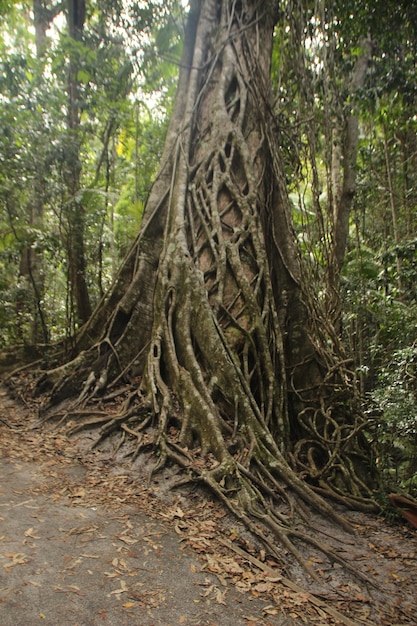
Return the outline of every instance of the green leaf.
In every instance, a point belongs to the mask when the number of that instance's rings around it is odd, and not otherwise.
[[[77,73],[77,79],[80,83],[84,84],[88,84],[90,82],[91,78],[91,77],[90,73],[83,69],[79,69]]]

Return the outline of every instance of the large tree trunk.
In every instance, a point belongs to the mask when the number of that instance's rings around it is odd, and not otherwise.
[[[52,397],[55,401],[81,391],[73,410],[117,380],[139,374],[142,378],[138,404],[103,427],[103,436],[129,419],[128,431],[138,437],[156,415],[160,465],[171,458],[211,488],[239,518],[277,554],[274,544],[257,525],[259,520],[302,561],[290,538],[302,536],[277,511],[289,501],[282,488],[288,487],[312,507],[348,528],[347,524],[317,492],[322,491],[346,502],[366,505],[369,501],[370,470],[360,442],[361,419],[354,406],[352,381],[327,346],[331,338],[336,349],[336,335],[326,334],[313,298],[303,289],[302,267],[293,236],[285,181],[274,136],[270,104],[270,61],[273,29],[277,16],[275,2],[201,0],[192,3],[176,102],[159,174],[149,198],[142,228],[113,285],[79,336],[74,360],[47,375],[42,383],[54,385]],[[301,469],[310,486],[296,472]]]

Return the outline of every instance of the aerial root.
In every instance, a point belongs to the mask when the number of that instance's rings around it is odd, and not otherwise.
[[[68,437],[86,429],[99,428],[99,433],[91,448],[96,448],[113,433],[118,432],[120,436],[114,448],[115,455],[129,438],[135,440],[134,450],[129,455],[133,463],[141,451],[150,446],[158,449],[158,459],[151,472],[150,477],[169,463],[175,464],[188,475],[176,483],[174,487],[191,482],[204,484],[264,547],[272,558],[281,563],[283,547],[317,583],[322,584],[319,574],[312,568],[296,544],[308,545],[324,554],[331,562],[338,563],[363,583],[369,583],[368,578],[328,547],[297,528],[293,528],[294,523],[308,524],[308,507],[317,508],[315,498],[326,508],[328,504],[296,476],[288,477],[284,474],[279,481],[254,453],[250,460],[246,459],[245,466],[232,457],[229,469],[225,471],[218,465],[208,470],[206,462],[190,450],[184,448],[163,430],[153,427],[154,414],[147,403],[141,405],[133,404],[131,395],[123,406],[124,410],[113,416],[97,409],[72,409],[54,414],[54,418],[61,417],[60,422],[69,421]],[[346,531],[352,533],[352,528],[345,519],[332,510],[331,518]],[[285,513],[275,508],[284,504],[287,509]],[[151,437],[144,432],[150,429],[154,431]],[[81,418],[79,423],[72,422],[76,418]],[[290,498],[289,490],[295,497]],[[288,466],[288,472],[293,472]]]
[[[140,435],[150,424],[154,416],[148,411],[148,406],[140,408],[132,407],[128,412],[120,413],[108,419],[102,427],[96,440],[93,444],[93,448],[95,448],[99,445],[114,432],[122,429],[124,437],[126,432],[134,436],[139,440],[141,439]],[[131,424],[135,422],[135,429],[131,428],[128,424]],[[146,415],[141,419],[140,419],[143,414]]]
[[[311,487],[315,492],[324,498],[329,498],[348,508],[350,508],[364,512],[373,513],[380,509],[379,505],[372,499],[363,497],[356,496],[354,497],[337,491],[321,480],[320,480],[318,485]]]
[[[103,411],[85,410],[69,410],[61,414],[56,413],[48,417],[47,420],[61,418],[56,425],[56,429],[63,423],[72,424],[72,420],[79,417],[96,415],[99,417],[94,417],[90,419],[84,419],[80,422],[78,422],[70,427],[66,432],[67,436],[71,436],[79,432],[90,428],[94,428],[106,423],[109,419],[109,414]]]
[[[63,412],[57,412],[48,417],[69,421],[68,435],[73,435],[82,430],[98,428],[98,435],[91,447],[96,448],[111,435],[119,432],[119,437],[114,446],[115,455],[128,440],[133,444],[133,452],[129,453],[133,462],[142,450],[150,447],[158,452],[157,461],[151,472],[151,476],[169,463],[177,465],[188,477],[180,483],[192,481],[206,486],[232,514],[264,547],[270,556],[279,562],[283,562],[283,548],[320,585],[323,581],[300,549],[300,545],[308,545],[322,553],[333,563],[338,563],[361,582],[368,583],[368,579],[353,567],[348,562],[325,545],[309,536],[302,528],[308,526],[308,516],[311,509],[336,523],[347,532],[352,533],[353,529],[346,519],[337,513],[332,506],[298,476],[277,450],[275,457],[267,426],[262,431],[260,423],[256,422],[256,432],[249,427],[246,439],[232,455],[225,439],[224,446],[227,462],[213,464],[215,455],[205,458],[199,449],[190,450],[181,446],[177,438],[178,429],[176,424],[176,435],[170,432],[171,420],[182,421],[175,408],[176,404],[168,389],[159,399],[157,412],[148,396],[144,397],[138,387],[119,405],[116,414],[111,415],[97,408],[106,399],[95,394],[97,384],[92,376],[85,383],[82,391],[74,403]],[[85,408],[87,401],[92,401],[92,408]],[[319,488],[324,490],[326,486],[324,482]]]
[[[271,556],[279,562],[283,559],[277,547],[265,533],[259,523],[260,521],[263,527],[268,527],[268,516],[266,513],[256,512],[254,506],[250,505],[251,510],[249,513],[249,502],[247,507],[242,507],[240,502],[238,503],[227,496],[221,486],[207,474],[201,476],[203,484],[206,484],[224,505],[245,527],[253,536],[261,542]],[[273,531],[273,535],[279,542],[296,560],[301,566],[317,583],[321,583],[320,579],[316,573],[309,565],[288,537],[288,529],[276,526]],[[254,516],[258,523],[251,518]]]

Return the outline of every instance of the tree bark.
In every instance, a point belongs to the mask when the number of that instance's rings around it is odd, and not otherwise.
[[[46,33],[51,23],[54,19],[63,9],[63,1],[59,1],[49,7],[47,6],[45,0],[33,0],[34,23],[37,57],[41,58],[47,50],[48,43]]]

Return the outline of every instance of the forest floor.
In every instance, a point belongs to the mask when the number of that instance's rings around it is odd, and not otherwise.
[[[85,431],[69,439],[61,429],[40,421],[34,407],[11,397],[5,386],[0,388],[0,626],[103,626],[173,626],[177,624],[219,626],[281,626],[293,624],[399,625],[417,624],[417,532],[407,525],[360,513],[347,513],[357,532],[348,538],[327,521],[311,516],[311,530],[316,528],[342,550],[344,558],[368,578],[369,584],[357,581],[340,566],[312,554],[306,555],[324,581],[322,585],[310,580],[297,565],[282,566],[272,561],[218,504],[200,490],[170,491],[165,486],[170,480],[169,473],[147,480],[147,465],[139,458],[133,465],[110,445],[91,451],[92,432]]]

